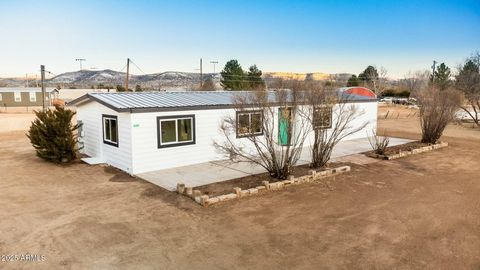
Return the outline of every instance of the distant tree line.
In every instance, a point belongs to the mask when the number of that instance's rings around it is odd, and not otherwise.
[[[117,92],[132,92],[133,90],[129,88],[128,91],[127,91],[125,87],[121,85],[116,85],[116,87],[115,88]],[[141,92],[145,90],[141,87],[142,86],[138,84],[136,85],[135,86],[135,92]]]
[[[386,76],[388,71],[383,67],[378,70],[375,66],[369,65],[365,70],[358,75],[353,75],[348,79],[347,83],[347,87],[362,86],[369,88],[373,91],[378,94],[384,91],[388,85],[388,80]]]
[[[223,69],[220,73],[222,78],[221,79],[221,83],[222,87],[226,90],[265,90],[266,87],[265,82],[262,77],[262,72],[255,64],[249,67],[248,71],[244,71],[241,66],[237,60],[229,60],[225,65]]]

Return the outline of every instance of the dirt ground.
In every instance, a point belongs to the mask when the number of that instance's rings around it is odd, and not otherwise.
[[[396,104],[384,104],[380,103],[379,105],[378,116],[379,119],[398,119],[409,118],[418,117],[419,115],[419,110],[414,108],[409,108],[408,106]]]
[[[110,168],[76,163],[69,166],[52,165],[37,158],[22,131],[0,132],[0,206],[0,255],[13,254],[30,254],[45,255],[46,260],[42,262],[0,262],[0,269],[480,269],[480,130],[451,125],[442,139],[450,143],[449,147],[401,159],[354,166],[353,171],[330,180],[331,190],[321,183],[293,186],[285,190],[228,202],[206,208],[199,206],[189,199],[164,190],[147,182],[129,177]],[[417,118],[379,120],[380,128],[386,128],[391,135],[419,139]]]
[[[0,113],[0,133],[4,132],[15,131],[26,131],[30,127],[31,121],[33,121],[35,117],[35,113]]]

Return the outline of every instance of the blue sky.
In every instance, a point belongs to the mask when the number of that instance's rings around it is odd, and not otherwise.
[[[195,72],[200,57],[204,58],[204,72],[211,72],[213,68],[209,61],[218,60],[221,66],[230,59],[237,59],[245,68],[255,63],[264,71],[351,73],[359,73],[368,65],[384,66],[388,71],[390,77],[399,78],[409,71],[429,68],[433,59],[455,67],[475,50],[480,50],[480,1],[248,1],[26,1],[1,0],[0,5],[0,76],[20,76],[37,73],[40,64],[45,64],[48,70],[58,73],[80,69],[74,58],[87,58],[84,68],[92,68],[121,70],[129,56],[146,73],[176,70],[180,71]],[[133,68],[134,75],[143,73]]]

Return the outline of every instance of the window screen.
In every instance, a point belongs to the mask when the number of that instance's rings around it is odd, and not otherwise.
[[[253,111],[249,112],[245,111],[246,112],[237,112],[237,137],[243,137],[253,135],[262,135],[263,133],[262,120],[263,122],[263,115],[261,111]]]
[[[321,106],[323,107],[319,107],[315,108],[314,113],[313,120],[314,128],[317,129],[324,129],[331,128],[332,124],[332,107],[326,106]]]
[[[176,142],[176,121],[174,120],[170,120],[168,121],[163,121],[161,122],[161,126],[162,142],[165,143]]]

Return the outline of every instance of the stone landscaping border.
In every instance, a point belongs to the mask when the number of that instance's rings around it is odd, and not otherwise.
[[[347,172],[351,170],[350,166],[341,166],[339,167],[320,171],[310,170],[308,175],[299,177],[289,176],[288,180],[285,180],[272,183],[268,181],[263,181],[261,186],[256,186],[258,187],[243,190],[238,187],[233,188],[233,193],[211,197],[207,195],[202,195],[200,190],[195,190],[191,187],[187,187],[182,183],[177,183],[177,193],[187,196],[193,199],[194,201],[203,206],[207,206],[221,202],[254,195],[268,191],[273,191],[282,189],[292,185],[308,183],[327,177],[336,175]]]
[[[407,156],[421,153],[431,151],[436,149],[443,148],[448,146],[448,142],[438,142],[438,143],[431,145],[426,146],[411,150],[412,151],[400,151],[399,153],[391,155],[381,155],[373,153],[368,153],[367,156],[374,158],[382,159],[387,160],[391,160],[396,159]]]

